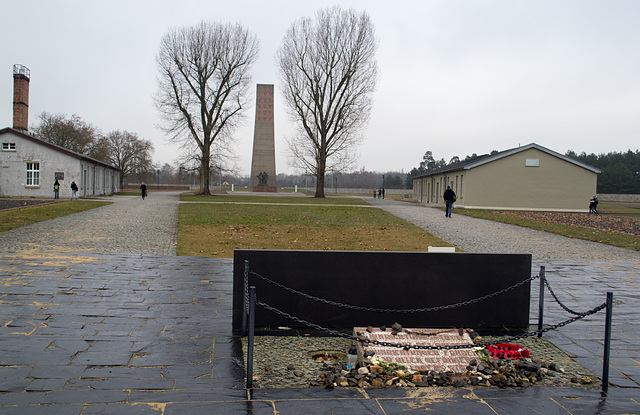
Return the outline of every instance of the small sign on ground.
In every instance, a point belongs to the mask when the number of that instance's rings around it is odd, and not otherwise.
[[[393,347],[385,347],[371,344],[364,346],[359,342],[360,351],[370,350],[375,352],[375,356],[384,361],[396,363],[417,371],[432,370],[443,372],[449,372],[460,373],[465,372],[470,361],[479,357],[471,348],[448,350],[431,350],[405,349]],[[383,331],[379,328],[373,328],[370,333],[365,327],[355,327],[353,332],[360,337],[383,342],[425,346],[450,345],[472,345],[473,341],[465,330],[451,329],[427,329],[423,328],[405,329],[394,335],[390,329]]]

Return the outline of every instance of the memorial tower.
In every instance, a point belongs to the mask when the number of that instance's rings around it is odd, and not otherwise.
[[[275,142],[274,133],[274,85],[266,84],[258,84],[257,86],[255,123],[250,185],[255,192],[276,192]]]

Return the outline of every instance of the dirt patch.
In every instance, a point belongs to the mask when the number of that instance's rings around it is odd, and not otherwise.
[[[507,216],[527,219],[550,223],[594,229],[609,232],[631,235],[640,235],[640,220],[633,218],[626,218],[602,215],[575,213],[528,212],[510,211],[495,212]]]
[[[56,203],[60,200],[50,199],[6,199],[0,198],[0,211],[6,210],[17,209],[26,207],[37,206],[52,203]]]

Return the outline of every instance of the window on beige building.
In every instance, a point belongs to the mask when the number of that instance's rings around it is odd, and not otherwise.
[[[525,166],[528,167],[538,167],[539,165],[539,159],[526,159]]]

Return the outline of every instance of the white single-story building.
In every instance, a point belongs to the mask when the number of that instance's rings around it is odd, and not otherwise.
[[[444,203],[443,194],[447,186],[451,186],[457,197],[454,206],[459,208],[482,209],[580,212],[588,212],[589,198],[596,193],[598,169],[575,160],[534,143],[492,154],[481,155],[475,158],[448,165],[413,177],[413,195],[416,200],[423,203]]]
[[[0,196],[7,197],[34,197],[41,198],[54,196],[53,187],[56,178],[60,185],[60,198],[71,197],[70,185],[74,180],[79,189],[78,193],[80,197],[100,195],[109,195],[119,191],[121,170],[107,164],[40,139],[28,133],[12,128],[5,128],[0,131]]]

